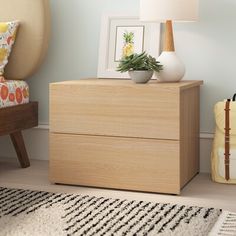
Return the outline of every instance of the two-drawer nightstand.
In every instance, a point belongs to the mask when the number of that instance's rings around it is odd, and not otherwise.
[[[59,183],[122,189],[179,194],[182,187],[192,179],[199,171],[199,88],[203,81],[183,81],[179,83],[159,83],[152,81],[147,84],[135,84],[129,80],[95,79],[83,79],[50,84],[50,180],[55,183]]]

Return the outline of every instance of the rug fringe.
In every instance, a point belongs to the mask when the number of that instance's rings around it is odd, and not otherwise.
[[[236,213],[225,211],[224,210],[220,216],[209,234],[209,236],[236,236]]]

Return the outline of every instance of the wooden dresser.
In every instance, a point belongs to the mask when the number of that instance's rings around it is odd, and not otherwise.
[[[50,84],[50,181],[57,183],[112,188],[165,193],[179,194],[181,190],[199,171],[199,92],[202,81],[183,81],[179,83],[160,83],[153,81],[147,84],[135,84],[130,80],[94,79],[83,79]]]

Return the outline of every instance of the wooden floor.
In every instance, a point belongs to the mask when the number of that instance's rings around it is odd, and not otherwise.
[[[48,180],[48,161],[31,161],[31,167],[26,169],[19,168],[19,165],[15,159],[8,159],[0,158],[0,186],[2,187],[19,188],[35,190],[40,190],[54,192],[61,192],[83,194],[89,194],[89,195],[129,199],[150,201],[154,202],[169,203],[213,207],[236,212],[236,185],[226,185],[214,183],[210,180],[210,176],[207,174],[201,174],[194,178],[182,191],[181,196],[177,196],[161,194],[139,193],[141,192],[122,191],[92,188],[73,186],[57,185],[51,184]]]

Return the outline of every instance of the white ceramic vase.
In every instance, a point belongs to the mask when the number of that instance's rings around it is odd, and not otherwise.
[[[158,73],[156,73],[156,77],[162,82],[177,82],[181,80],[184,77],[185,73],[185,67],[183,63],[178,57],[174,51],[163,51],[161,55],[159,56],[158,60],[163,67],[163,70]]]
[[[130,71],[128,72],[132,80],[136,83],[147,83],[152,77],[154,72],[152,71],[147,71],[143,70],[145,71]]]

